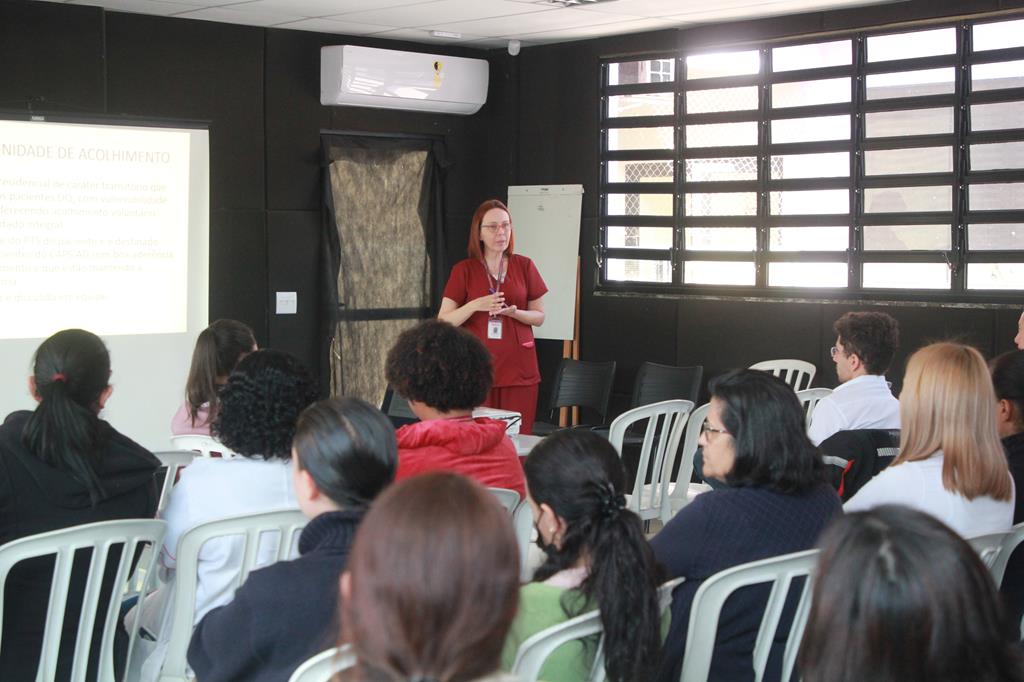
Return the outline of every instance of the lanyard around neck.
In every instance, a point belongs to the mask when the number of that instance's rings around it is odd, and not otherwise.
[[[501,284],[503,284],[507,274],[507,262],[503,253],[499,262],[498,275],[496,279],[492,275],[485,258],[483,261],[488,280],[489,293],[497,293]],[[504,270],[502,270],[502,265],[506,266]]]

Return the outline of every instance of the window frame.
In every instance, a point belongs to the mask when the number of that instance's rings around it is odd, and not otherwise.
[[[599,149],[600,167],[599,234],[595,251],[597,270],[596,291],[787,299],[958,302],[1019,302],[1024,290],[967,289],[966,270],[972,263],[1024,263],[1024,250],[969,250],[969,224],[1024,223],[1024,210],[970,211],[969,198],[972,186],[1001,182],[1024,182],[1024,163],[1012,170],[971,170],[969,163],[972,143],[1024,142],[1024,127],[971,132],[971,105],[1018,101],[1024,108],[1024,87],[971,90],[972,66],[1024,59],[1024,46],[973,52],[972,26],[1024,18],[1024,14],[1005,14],[942,22],[915,23],[902,26],[725,46],[603,58],[600,69]],[[955,27],[955,50],[948,54],[869,63],[866,43],[870,37]],[[862,278],[864,264],[875,263],[943,263],[950,268],[950,289],[864,288]],[[864,125],[868,113],[952,107],[953,127],[949,133],[867,138]],[[953,93],[867,99],[867,75],[950,67],[954,69]],[[952,172],[865,175],[866,152],[938,146],[952,148]],[[946,225],[950,226],[950,250],[864,250],[864,228],[879,225]],[[941,186],[952,189],[949,211],[865,213],[864,198],[869,188]],[[771,144],[770,131],[772,119],[849,115],[851,132],[848,140]],[[852,91],[848,102],[771,109],[773,84],[849,77]],[[849,212],[835,215],[771,215],[771,191],[845,189],[850,199]],[[843,152],[849,155],[849,174],[844,177],[771,179],[773,154]],[[847,287],[768,287],[768,268],[775,262],[846,263]],[[771,251],[768,237],[773,227],[843,226],[850,232],[845,251]],[[851,64],[772,72],[772,49],[851,40]],[[761,71],[755,75],[686,79],[687,56],[755,49],[761,54]],[[688,192],[756,192],[757,215],[700,217],[684,214]],[[757,145],[685,148],[687,125],[757,121]],[[745,227],[756,226],[756,251],[718,251],[687,249],[684,230],[689,227]],[[754,262],[754,285],[712,285],[683,283],[684,263],[689,260]],[[756,85],[758,98],[756,109],[686,114],[686,94],[693,91]],[[686,178],[687,159],[750,157],[756,157],[756,180],[691,181]],[[665,126],[674,126],[674,149],[650,151],[609,151],[609,129]],[[607,86],[610,64],[666,59],[675,60],[675,81]],[[608,103],[612,95],[673,92],[674,114],[609,118]],[[672,193],[672,216],[608,215],[608,194]],[[608,180],[609,161],[672,161],[674,172],[672,182],[614,183]],[[669,261],[672,281],[661,283],[608,279],[610,259]],[[608,247],[609,226],[672,228],[671,248]]]

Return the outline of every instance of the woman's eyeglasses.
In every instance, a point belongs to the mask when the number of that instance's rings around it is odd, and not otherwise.
[[[499,228],[503,231],[507,231],[511,228],[511,224],[508,222],[503,222],[501,223],[492,223],[482,224],[480,228],[490,231],[495,231],[499,229]]]
[[[726,430],[712,427],[706,419],[701,426],[701,433],[706,435],[710,433],[715,434],[726,434],[730,433]]]

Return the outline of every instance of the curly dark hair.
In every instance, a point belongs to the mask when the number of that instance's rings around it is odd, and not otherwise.
[[[868,373],[878,375],[883,374],[888,370],[899,344],[899,327],[897,321],[889,314],[878,312],[848,312],[834,322],[833,330],[841,341],[847,354],[856,354],[863,363]]]
[[[301,412],[318,399],[315,381],[300,361],[289,353],[273,350],[257,350],[241,360],[230,376],[220,395],[221,407],[212,425],[212,433],[226,446],[238,454],[249,457],[257,456],[267,459],[289,459],[297,420]]]
[[[481,341],[468,331],[438,320],[428,320],[402,333],[388,354],[385,369],[387,381],[402,397],[420,402],[441,412],[472,409],[483,403],[492,385],[493,373],[490,354]]]

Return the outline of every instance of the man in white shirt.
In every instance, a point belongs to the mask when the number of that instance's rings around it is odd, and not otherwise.
[[[836,345],[830,349],[840,384],[831,395],[821,400],[814,409],[808,435],[816,446],[838,431],[858,429],[899,429],[900,425],[898,400],[894,397],[884,376],[890,365],[898,344],[898,322],[888,314],[876,312],[848,312],[841,317],[832,325],[837,336]]]

